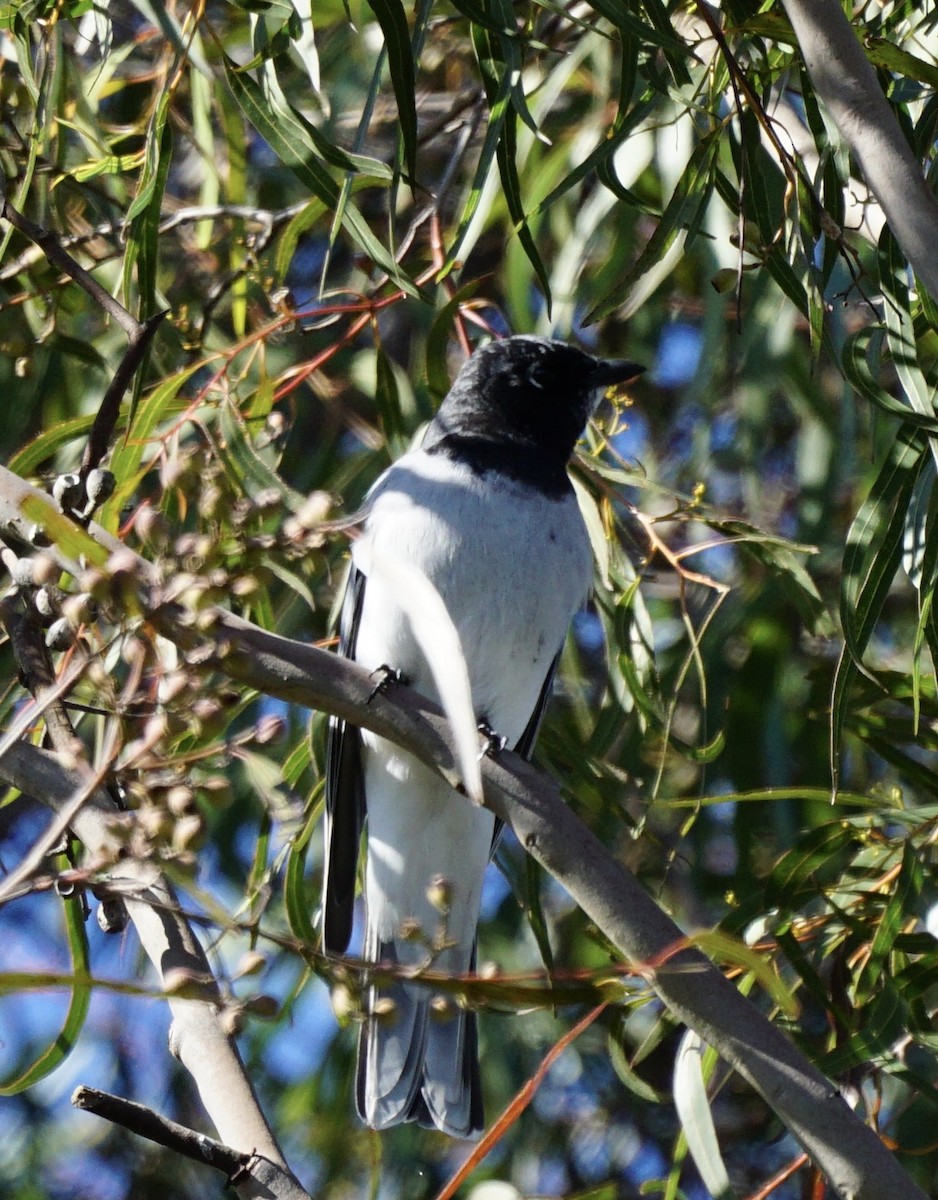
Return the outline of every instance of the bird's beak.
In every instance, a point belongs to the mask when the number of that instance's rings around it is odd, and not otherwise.
[[[591,386],[596,388],[605,387],[618,383],[628,382],[645,373],[646,367],[626,360],[607,360],[597,359],[590,372],[589,381]]]

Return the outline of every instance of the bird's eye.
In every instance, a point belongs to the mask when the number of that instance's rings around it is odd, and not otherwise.
[[[550,382],[551,377],[551,373],[546,364],[536,362],[529,367],[527,374],[527,383],[533,388],[540,390],[547,388]]]

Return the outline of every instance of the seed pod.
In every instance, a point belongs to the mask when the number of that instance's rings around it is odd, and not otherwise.
[[[104,504],[114,493],[116,486],[116,479],[113,473],[105,469],[95,468],[89,472],[85,482],[85,490],[88,503],[85,508],[85,515],[89,515]]]
[[[65,473],[56,478],[52,487],[52,494],[62,511],[66,513],[71,513],[83,508],[85,499],[80,476],[76,473]]]
[[[67,619],[59,618],[52,623],[46,633],[45,641],[48,648],[57,651],[63,651],[67,649],[73,644],[75,635],[71,625]]]
[[[123,900],[116,896],[102,898],[97,908],[96,919],[101,931],[107,934],[122,933],[126,927],[129,919]]]
[[[280,1007],[276,999],[272,996],[261,993],[248,1000],[245,1005],[245,1011],[262,1019],[274,1019],[279,1013]]]
[[[59,615],[61,603],[64,594],[59,589],[48,586],[44,586],[38,589],[35,595],[35,606],[42,620],[51,622]]]

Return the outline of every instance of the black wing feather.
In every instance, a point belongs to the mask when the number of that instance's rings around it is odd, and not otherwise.
[[[514,748],[515,752],[527,760],[531,758],[536,741],[551,695],[553,683],[562,653],[558,652],[551,664],[544,681],[537,702],[527,725]]]
[[[513,750],[527,760],[531,758],[540,728],[543,721],[550,698],[554,680],[562,652],[558,652],[551,664],[544,681],[535,706],[527,725]],[[490,855],[494,855],[504,823],[501,818],[496,817]]]
[[[326,797],[323,944],[326,952],[340,954],[347,949],[351,937],[360,840],[366,809],[361,756],[361,738],[359,729],[336,717],[330,717],[328,733],[325,792]],[[338,652],[346,657],[354,657],[366,583],[365,576],[351,563],[341,614]]]

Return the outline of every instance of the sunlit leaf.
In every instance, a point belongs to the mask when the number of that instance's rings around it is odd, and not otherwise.
[[[717,1056],[694,1031],[687,1030],[683,1036],[675,1060],[673,1092],[675,1105],[689,1149],[706,1188],[711,1196],[724,1200],[734,1195],[720,1151],[705,1080],[712,1072]]]
[[[702,219],[714,185],[714,172],[722,130],[716,130],[705,135],[698,143],[685,170],[654,231],[636,260],[586,317],[586,323],[595,322],[612,312],[623,300],[633,283],[664,257],[679,235],[694,231]]]
[[[247,118],[281,159],[312,192],[329,208],[335,208],[339,200],[339,186],[318,159],[308,128],[293,113],[272,113],[260,88],[248,74],[242,71],[226,56],[224,61],[227,81],[238,103]],[[399,267],[385,247],[377,240],[356,208],[349,203],[345,205],[343,223],[352,238],[373,261],[386,271],[390,278],[409,295],[418,296],[421,291]]]

